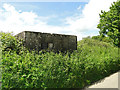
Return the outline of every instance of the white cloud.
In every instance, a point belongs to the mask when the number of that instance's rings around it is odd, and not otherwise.
[[[79,10],[82,8],[81,5],[76,9]]]
[[[96,28],[98,23],[99,23],[99,14],[101,13],[101,9],[102,10],[108,11],[110,6],[111,6],[111,3],[115,2],[113,1],[118,1],[116,0],[90,0],[88,4],[87,3],[82,11],[82,14],[76,17],[70,17],[66,18],[66,23],[71,25],[69,25],[69,30],[71,29],[76,31],[76,33],[81,33],[82,35],[82,37],[88,36],[88,35],[92,36],[95,35],[99,30]],[[95,31],[96,33],[94,33]],[[87,33],[88,32],[90,33]]]
[[[14,7],[8,4],[4,4],[3,7],[5,9],[0,9],[0,31],[8,32],[12,31],[16,34],[22,31],[29,30],[27,31],[32,31],[45,32],[52,33],[69,34],[73,34],[78,36],[78,40],[83,39],[81,38],[89,35],[92,36],[96,34],[95,32],[98,32],[97,25],[99,22],[99,14],[101,11],[102,10],[108,11],[110,6],[113,1],[118,1],[116,0],[90,0],[88,4],[87,3],[82,11],[82,14],[75,17],[68,17],[65,19],[65,23],[69,25],[65,26],[58,26],[48,25],[47,22],[48,19],[57,16],[53,16],[43,17],[39,16],[35,13],[31,11],[32,12],[22,12],[21,10],[17,11]],[[81,7],[76,8],[79,9],[81,9]]]
[[[75,28],[75,30],[80,31],[80,32],[84,30],[92,30],[96,29],[97,25],[99,22],[99,14],[101,11],[102,10],[108,11],[110,6],[113,1],[118,1],[116,0],[90,0],[89,2],[85,7],[82,12],[82,15],[79,16],[73,19],[73,17],[71,18],[67,18],[67,21],[66,21],[69,25],[70,23],[70,28]]]

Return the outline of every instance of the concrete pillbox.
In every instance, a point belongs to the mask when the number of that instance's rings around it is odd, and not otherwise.
[[[70,51],[77,50],[77,36],[73,35],[69,35],[57,34],[46,33],[36,32],[28,31],[24,31],[20,33],[15,36],[19,39],[23,39],[24,41],[24,46],[31,50],[35,50],[39,51],[42,50],[46,50],[61,51]]]

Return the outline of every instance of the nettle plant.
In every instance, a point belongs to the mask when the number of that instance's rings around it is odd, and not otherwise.
[[[99,80],[119,70],[120,66],[120,57],[118,53],[118,48],[115,47],[109,43],[104,42],[97,40],[92,39],[90,38],[79,41],[78,40],[77,50],[71,53],[68,52],[64,53],[55,53],[51,51],[52,52],[44,52],[40,51],[39,54],[34,51],[24,50],[22,48],[22,42],[19,42],[12,34],[8,33],[0,33],[2,44],[3,55],[2,56],[2,68],[2,88],[53,88],[82,88],[93,83],[94,82]]]
[[[8,51],[13,50],[19,52],[23,47],[23,41],[24,40],[20,39],[19,40],[14,37],[12,32],[10,33],[0,32],[0,36],[1,46],[2,51]]]

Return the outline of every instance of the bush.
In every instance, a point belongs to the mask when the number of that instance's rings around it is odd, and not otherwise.
[[[120,53],[117,48],[108,43],[104,42],[100,42],[96,40],[90,39],[83,39],[85,40],[78,41],[78,46],[77,50],[70,54],[69,52],[65,54],[61,53],[48,52],[42,53],[42,51],[39,52],[39,54],[36,54],[35,51],[30,52],[28,51],[21,50],[20,54],[17,54],[16,50],[12,51],[8,51],[3,54],[2,59],[2,87],[5,88],[83,88],[88,85],[109,75],[119,70],[120,68],[120,57],[118,54]]]
[[[96,36],[93,36],[92,39],[101,41],[106,42],[112,44],[113,44],[113,40],[108,37],[104,36],[98,36],[100,35]]]
[[[11,50],[18,51],[20,50],[23,44],[23,40],[17,40],[13,35],[13,33],[8,33],[0,32],[0,38],[2,45],[1,47],[2,51],[7,51]]]

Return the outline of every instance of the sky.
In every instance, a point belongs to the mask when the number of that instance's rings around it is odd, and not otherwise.
[[[29,0],[0,0],[0,31],[7,32],[13,32],[14,36],[15,35],[23,31],[33,31],[38,32],[53,33],[71,35],[75,35],[77,36],[77,40],[80,40],[85,37],[90,36],[94,36],[99,35],[99,30],[97,27],[98,23],[99,25],[99,19],[100,21],[99,15],[101,12],[101,10],[108,11],[111,4],[112,3],[117,0],[74,0],[75,1],[69,0],[65,1],[67,0],[62,1],[62,0],[57,1],[53,0],[46,0],[46,2],[42,0],[33,0],[35,1]]]

